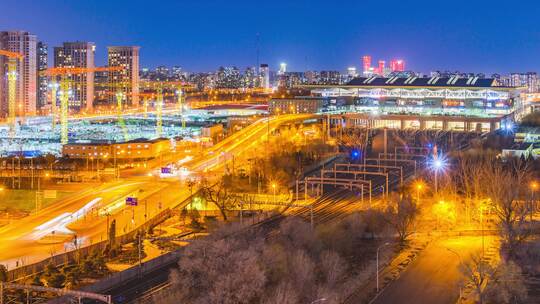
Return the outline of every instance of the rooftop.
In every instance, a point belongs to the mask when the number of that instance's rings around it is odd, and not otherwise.
[[[352,80],[345,86],[370,87],[452,87],[475,88],[509,88],[505,87],[499,86],[494,78],[481,78],[477,77],[461,78],[456,76],[454,77],[418,77],[414,76],[406,78],[402,77],[389,77],[391,78],[383,77],[374,76],[370,77],[359,77]]]

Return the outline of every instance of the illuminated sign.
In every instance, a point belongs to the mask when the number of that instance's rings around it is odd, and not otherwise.
[[[126,200],[126,205],[131,206],[137,206],[138,204],[138,199],[134,197],[127,197]]]

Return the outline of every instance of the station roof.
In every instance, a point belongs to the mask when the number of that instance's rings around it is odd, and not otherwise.
[[[502,87],[497,85],[497,81],[493,78],[487,78],[471,77],[467,78],[455,77],[419,77],[413,76],[405,78],[406,77],[384,77],[373,76],[369,77],[359,77],[352,80],[345,85],[349,86],[362,87],[441,87],[484,88],[500,88]]]
[[[225,104],[221,105],[212,105],[201,108],[198,109],[203,110],[259,110],[264,111],[262,110],[267,110],[268,106],[269,105],[263,104]]]

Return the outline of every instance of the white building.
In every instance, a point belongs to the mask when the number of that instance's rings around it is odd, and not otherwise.
[[[259,74],[261,78],[261,87],[265,89],[269,89],[270,87],[270,73],[268,64],[261,64],[260,67]]]
[[[23,59],[17,61],[16,100],[16,105],[17,116],[35,115],[37,110],[37,40],[36,36],[24,31],[4,31],[0,33],[0,49],[18,53],[24,55]],[[7,71],[8,58],[4,56],[0,56],[0,117],[6,117],[8,113]]]

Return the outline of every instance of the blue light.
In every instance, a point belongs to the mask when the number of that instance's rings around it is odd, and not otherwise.
[[[435,156],[431,159],[429,164],[432,171],[436,171],[438,172],[443,171],[445,170],[447,166],[447,162],[445,157],[442,155],[438,155],[440,156]]]
[[[503,125],[503,129],[507,131],[512,132],[514,128],[514,125],[512,121],[506,121]]]
[[[361,154],[359,150],[355,149],[354,148],[351,152],[351,158],[355,160],[359,159]]]

